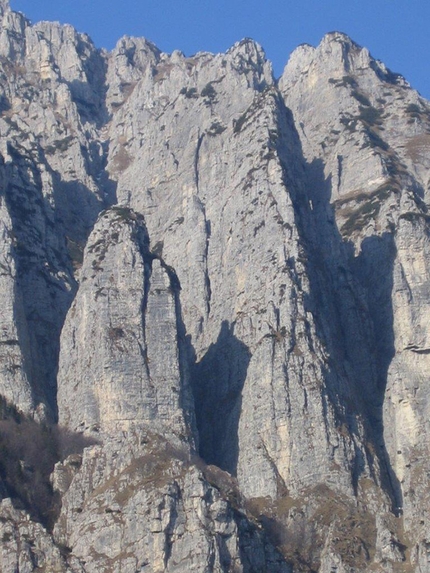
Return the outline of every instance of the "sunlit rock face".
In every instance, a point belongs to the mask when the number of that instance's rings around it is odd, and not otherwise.
[[[2,1],[0,41],[0,291],[3,297],[0,312],[0,523],[2,571],[115,572],[336,572],[418,573],[427,569],[429,534],[428,462],[429,258],[428,199],[430,175],[430,107],[406,82],[341,33],[327,34],[318,47],[299,46],[277,82],[260,45],[243,39],[224,54],[164,54],[145,39],[123,37],[111,53],[95,48],[89,37],[68,26],[45,22],[32,25]]]

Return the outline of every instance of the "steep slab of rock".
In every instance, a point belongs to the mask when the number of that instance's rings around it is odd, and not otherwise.
[[[428,535],[420,504],[428,498],[421,478],[428,470],[427,448],[421,438],[426,434],[428,407],[426,381],[427,363],[428,231],[428,154],[429,104],[409,87],[402,77],[391,72],[348,38],[338,33],[327,36],[318,48],[300,47],[292,56],[279,83],[287,105],[291,108],[308,165],[308,177],[312,186],[319,186],[322,192],[312,194],[313,211],[320,222],[319,251],[329,262],[333,257],[326,247],[336,241],[342,254],[342,265],[347,271],[351,289],[361,297],[369,310],[360,317],[369,323],[370,346],[363,354],[369,358],[373,355],[376,376],[372,401],[380,410],[373,409],[374,428],[379,429],[388,466],[389,483],[398,515],[403,515],[405,531],[413,537],[409,558],[413,568],[422,567]],[[356,324],[348,335],[357,344]],[[331,238],[331,242],[321,240],[321,235]],[[336,280],[335,267],[330,273]],[[309,217],[309,227],[315,226]]]
[[[135,423],[145,423],[161,432],[172,433],[193,444],[193,404],[191,399],[184,354],[184,342],[181,338],[177,278],[159,260],[150,255],[148,248],[149,241],[142,217],[127,208],[115,207],[101,215],[88,241],[80,274],[80,288],[67,316],[62,333],[58,380],[59,422],[74,431],[92,430],[110,434],[123,428],[127,429]]]
[[[0,383],[0,392],[2,397],[22,411],[27,412],[32,411],[35,401],[31,385],[30,358],[30,348],[28,330],[23,307],[22,295],[16,282],[16,264],[14,254],[12,232],[12,225],[3,197],[0,206],[0,234],[1,238],[0,255],[0,287],[3,302],[0,317],[0,329],[1,333],[0,348],[0,362],[1,366]]]
[[[110,128],[113,138],[108,170],[118,180],[117,197],[145,215],[153,252],[162,252],[166,263],[174,267],[182,286],[181,301],[184,321],[197,361],[192,373],[202,454],[205,459],[237,475],[246,495],[275,498],[288,490],[294,495],[313,484],[328,482],[347,495],[353,495],[359,475],[379,475],[378,463],[366,452],[360,393],[350,372],[330,361],[313,320],[318,301],[308,278],[310,259],[297,227],[298,209],[294,198],[305,192],[299,180],[304,178],[305,165],[295,127],[275,87],[261,48],[250,41],[243,41],[224,55],[199,54],[191,60],[176,52],[169,57],[155,53],[145,46],[147,62],[141,79],[115,111]],[[341,396],[350,397],[352,406],[346,409]]]
[[[2,15],[0,38],[0,72],[2,76],[0,99],[0,152],[2,156],[2,192],[11,222],[10,229],[15,241],[14,250],[17,290],[22,293],[23,315],[28,324],[30,352],[26,356],[26,374],[34,396],[33,408],[41,404],[47,418],[56,419],[56,374],[58,366],[59,337],[64,318],[76,291],[76,285],[73,275],[81,261],[83,247],[99,212],[114,200],[114,190],[104,169],[107,147],[95,128],[105,116],[103,105],[104,97],[105,59],[101,52],[96,50],[88,37],[78,33],[70,26],[44,22],[32,26],[22,14],[13,12],[6,1],[1,7]]]
[[[30,521],[26,512],[14,509],[10,500],[6,499],[0,503],[0,513],[1,517],[0,524],[0,565],[2,573],[13,573],[20,572],[31,573],[43,570],[52,573],[82,573],[82,569],[71,569],[66,565],[66,561],[59,547],[55,545],[51,537],[40,524]]]

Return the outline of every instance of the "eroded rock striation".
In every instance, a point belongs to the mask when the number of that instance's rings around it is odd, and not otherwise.
[[[166,54],[144,39],[123,37],[111,53],[95,48],[89,37],[59,23],[31,23],[2,0],[0,44],[0,293],[0,446],[0,569],[6,573],[44,571],[63,573],[218,572],[420,573],[428,569],[429,526],[428,463],[429,257],[430,105],[405,81],[340,32],[326,35],[318,47],[299,46],[277,82],[261,47],[250,39],[240,41],[224,54]]]

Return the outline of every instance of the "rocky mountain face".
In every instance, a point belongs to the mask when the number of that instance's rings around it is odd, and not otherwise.
[[[0,0],[0,293],[0,570],[5,573],[138,573],[232,572],[253,573],[422,573],[430,569],[429,473],[430,271],[430,105],[403,80],[340,32],[328,34],[318,47],[299,46],[277,82],[260,45],[244,39],[224,54],[166,55],[144,39],[123,37],[111,53],[95,48],[89,37],[59,23],[32,23]]]

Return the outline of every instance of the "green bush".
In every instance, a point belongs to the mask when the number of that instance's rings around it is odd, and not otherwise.
[[[371,103],[369,99],[361,92],[355,89],[350,94],[360,103],[365,106],[371,106]]]
[[[210,101],[211,101],[215,100],[217,93],[212,84],[213,83],[208,83],[203,89],[201,92],[201,96],[205,97],[206,98]]]
[[[406,112],[409,113],[415,113],[420,114],[422,110],[421,109],[417,104],[409,104],[406,109]]]
[[[70,135],[60,140],[55,140],[52,145],[47,146],[45,149],[45,153],[49,155],[53,154],[57,151],[61,152],[65,152],[70,146],[70,145],[75,138],[73,138],[75,137]]]
[[[351,76],[346,75],[348,76],[343,76],[342,79],[338,80],[331,78],[329,79],[329,83],[334,84],[336,88],[337,87],[345,87],[350,86],[354,88],[358,85],[355,79]]]
[[[383,150],[386,151],[389,149],[389,145],[373,130],[369,128],[367,131],[367,135],[369,140],[369,147],[374,148],[378,148]]]
[[[214,136],[223,133],[226,129],[227,128],[218,121],[214,121],[211,125],[207,132],[209,136]]]
[[[185,96],[186,98],[190,99],[194,98],[198,98],[198,96],[197,89],[193,87],[194,88],[187,88],[185,87],[180,90],[180,94]]]
[[[381,125],[382,123],[381,117],[382,113],[377,109],[372,106],[368,107],[364,107],[360,106],[358,119],[370,125]]]

